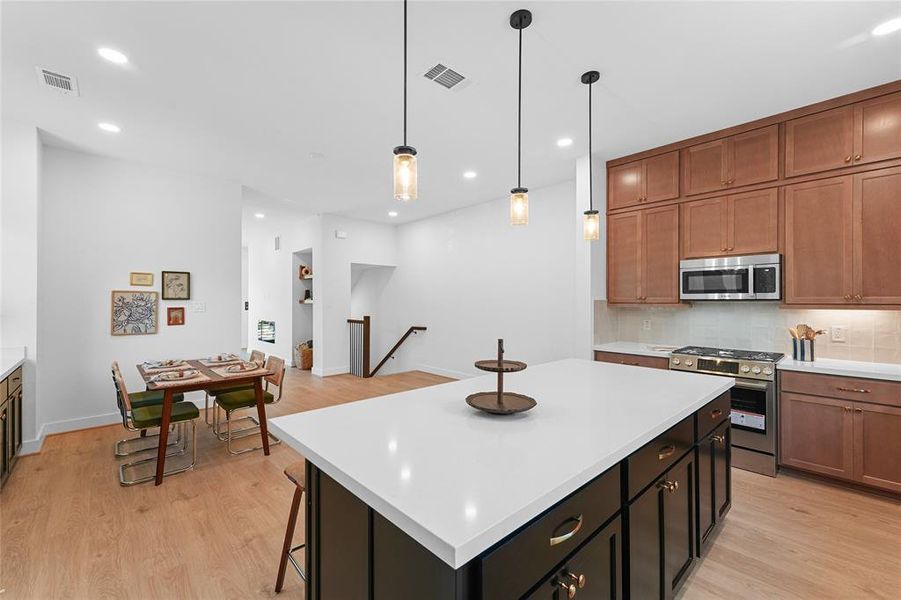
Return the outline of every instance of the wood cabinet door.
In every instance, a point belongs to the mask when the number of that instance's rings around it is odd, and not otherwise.
[[[643,196],[643,189],[642,178],[643,166],[641,161],[635,162],[613,167],[608,170],[608,209],[614,209],[637,205]]]
[[[642,184],[644,202],[653,202],[679,198],[679,151],[674,151],[668,153],[652,157],[643,160]]]
[[[733,195],[728,198],[727,232],[727,250],[729,254],[748,254],[778,252],[778,189],[770,189]]]
[[[697,258],[724,255],[728,246],[727,233],[728,201],[726,196],[684,203],[681,205],[682,217],[681,227],[682,237],[682,258]]]
[[[848,176],[815,181],[785,187],[785,220],[784,225],[785,247],[785,304],[846,304],[852,300],[852,178]]]
[[[698,493],[698,542],[698,557],[706,554],[712,534],[716,530],[731,506],[731,428],[728,420],[720,425],[698,444],[697,471]]]
[[[667,493],[661,488],[653,485],[629,504],[629,567],[628,571],[629,597],[639,599],[662,599],[664,595],[663,580],[663,550],[662,546],[663,526],[662,516],[663,504],[663,494]]]
[[[780,424],[781,464],[842,479],[853,480],[853,427],[851,402],[782,391],[780,398]]]
[[[810,115],[785,122],[785,176],[789,177],[834,169],[847,166],[852,162],[854,154],[854,106],[846,106]]]
[[[608,216],[608,286],[607,295],[609,303],[633,303],[638,301],[641,294],[640,283],[642,269],[641,264],[641,238],[642,220],[640,211]]]
[[[686,195],[690,195],[722,189],[726,188],[727,172],[726,147],[726,140],[722,139],[690,147],[684,150],[682,155],[683,171],[683,188]]]
[[[853,406],[854,449],[853,456],[854,479],[861,483],[901,494],[901,418],[901,408],[856,402]]]
[[[853,163],[858,164],[901,157],[901,92],[859,103],[855,108],[855,139]]]
[[[901,304],[901,168],[892,168],[862,173],[854,176],[853,209],[853,243],[854,297],[857,302],[865,304]]]
[[[727,183],[729,187],[735,187],[776,180],[778,176],[778,124],[750,131],[728,138],[728,150],[726,155],[728,162],[728,172]]]
[[[641,298],[646,303],[669,304],[679,304],[679,209],[677,205],[652,209],[646,209],[642,211],[643,228],[642,233],[642,257]]]
[[[674,598],[678,589],[688,572],[696,556],[695,545],[695,461],[693,452],[689,452],[686,456],[670,469],[664,476],[665,480],[675,484],[675,489],[662,493],[663,503],[664,567],[665,599]]]
[[[8,451],[8,425],[10,422],[8,404],[5,402],[0,402],[0,484],[4,481],[9,471],[9,463],[10,459]]]

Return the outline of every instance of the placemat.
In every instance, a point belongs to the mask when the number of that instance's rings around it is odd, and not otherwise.
[[[202,383],[211,380],[211,378],[202,372],[198,372],[198,375],[187,379],[182,379],[171,381],[156,381],[151,377],[147,382],[148,386],[152,385],[153,389],[157,389],[165,387],[170,387],[182,385]]]
[[[231,355],[234,357],[227,360],[217,361],[212,358],[205,358],[198,361],[202,365],[210,367],[225,366],[233,364],[242,362],[241,358],[235,355]]]
[[[157,374],[170,371],[181,371],[188,370],[193,368],[188,364],[184,364],[176,366],[162,367],[156,367],[150,366],[147,362],[142,365],[145,373],[150,374]]]
[[[237,372],[228,372],[228,366],[222,366],[224,367],[213,368],[212,371],[223,378],[242,377],[257,375],[268,374],[268,371],[262,367],[252,370]]]

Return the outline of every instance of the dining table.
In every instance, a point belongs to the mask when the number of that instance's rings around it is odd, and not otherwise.
[[[144,380],[147,391],[163,391],[163,398],[155,479],[155,485],[161,485],[163,480],[173,399],[175,394],[197,391],[213,391],[220,389],[237,387],[250,384],[254,389],[261,437],[264,454],[270,455],[269,439],[263,390],[263,378],[274,373],[262,366],[256,369],[234,373],[227,367],[243,363],[241,359],[233,355],[234,359],[218,360],[214,357],[197,359],[187,359],[178,361],[174,366],[154,368],[151,363],[138,364],[137,369]],[[158,376],[162,373],[179,371],[196,370],[198,375],[181,380],[165,381]]]

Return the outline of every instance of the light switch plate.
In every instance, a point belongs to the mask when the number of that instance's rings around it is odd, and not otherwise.
[[[847,327],[843,325],[833,325],[831,328],[831,341],[838,343],[843,343],[847,342]]]
[[[348,235],[346,231],[340,230],[336,230],[335,233],[335,237],[338,239],[347,239]]]
[[[205,303],[201,302],[193,302],[191,303],[192,311],[195,312],[206,312],[206,307]]]
[[[651,320],[647,319],[646,319],[642,321],[642,327],[644,331],[650,331],[651,329]]]

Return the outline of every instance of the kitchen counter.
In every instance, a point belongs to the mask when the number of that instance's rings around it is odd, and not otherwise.
[[[529,412],[504,418],[477,412],[465,403],[467,394],[496,388],[494,374],[271,419],[269,429],[319,469],[451,567],[457,569],[687,417],[731,388],[735,382],[731,378],[670,371],[640,368],[573,359],[537,365],[505,377],[505,389],[532,395],[539,404]]]
[[[5,379],[15,370],[23,364],[25,360],[25,349],[21,347],[17,348],[4,348],[0,349],[0,380]]]
[[[669,359],[673,351],[680,347],[661,344],[650,344],[634,342],[620,341],[594,345],[593,350],[596,351],[656,357]]]
[[[823,358],[819,358],[814,361],[797,361],[786,355],[777,365],[777,369],[828,375],[833,375],[895,381],[901,381],[901,364],[880,363]]]

